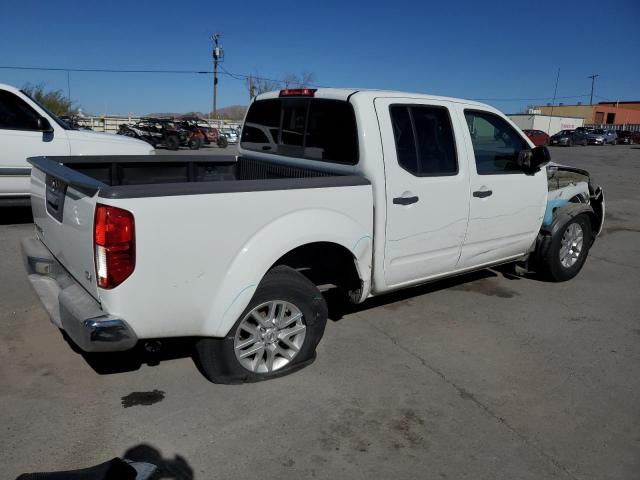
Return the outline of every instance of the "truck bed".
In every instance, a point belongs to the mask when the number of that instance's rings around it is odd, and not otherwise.
[[[246,157],[176,156],[113,156],[71,157],[31,157],[28,161],[47,174],[61,180],[63,184],[70,185],[89,195],[96,193],[103,198],[133,198],[230,192],[332,187],[370,184],[364,177],[289,165],[277,164]]]

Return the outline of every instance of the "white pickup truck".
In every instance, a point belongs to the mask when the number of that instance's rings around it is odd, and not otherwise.
[[[516,260],[554,281],[568,280],[578,273],[604,221],[604,195],[584,171],[550,164],[546,147],[535,147],[504,115],[489,106],[464,100],[408,93],[335,89],[294,89],[260,95],[251,104],[244,123],[237,157],[107,157],[90,159],[75,156],[30,159],[32,204],[37,238],[23,240],[22,249],[29,277],[54,323],[86,352],[127,350],[138,344],[171,337],[197,337],[195,351],[202,371],[211,381],[228,383],[261,380],[291,372],[313,361],[328,318],[323,290],[336,287],[355,303],[394,290]]]
[[[34,156],[79,155],[142,155],[155,153],[153,147],[145,142],[125,137],[82,130],[73,129],[24,92],[9,85],[0,84],[0,206],[9,206],[30,205],[29,181],[31,168],[26,159]]]

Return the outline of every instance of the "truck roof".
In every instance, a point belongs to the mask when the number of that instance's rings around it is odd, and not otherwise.
[[[313,97],[318,98],[341,100],[345,101],[356,96],[360,98],[372,99],[380,97],[392,98],[396,97],[401,98],[411,98],[428,100],[445,101],[475,105],[487,109],[495,110],[491,106],[475,101],[451,97],[447,97],[421,93],[396,91],[390,90],[367,89],[347,88],[319,88],[315,90]],[[275,98],[279,98],[281,90],[264,93],[256,96],[255,100],[261,100]]]

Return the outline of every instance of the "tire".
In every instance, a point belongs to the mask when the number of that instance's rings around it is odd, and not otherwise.
[[[587,140],[585,139],[584,138],[582,145],[583,146],[587,146],[588,144]]]
[[[278,266],[269,271],[258,286],[249,304],[238,320],[224,338],[205,338],[198,341],[195,347],[195,361],[203,375],[213,383],[234,384],[267,380],[292,373],[312,363],[316,354],[316,348],[324,333],[328,312],[324,297],[311,281],[290,267]],[[279,318],[282,311],[284,321],[298,318],[293,325],[287,324],[279,329],[275,320],[267,320],[273,310]],[[259,348],[257,354],[242,355]],[[260,325],[272,327],[260,331]],[[290,336],[285,335],[293,331],[299,332]],[[263,320],[258,321],[254,313]]]
[[[538,273],[544,278],[551,281],[558,282],[566,281],[575,277],[582,268],[586,260],[592,241],[592,233],[590,220],[585,214],[581,214],[569,220],[551,239],[550,243],[545,252],[541,254],[537,261]],[[577,256],[573,259],[563,256],[563,244],[572,237],[572,230],[574,233],[577,229],[582,235],[582,242]],[[575,253],[575,246],[572,248]]]
[[[228,146],[228,141],[226,137],[223,136],[219,138],[217,143],[218,147],[223,148],[227,148]]]
[[[180,140],[177,136],[171,135],[166,138],[164,143],[165,143],[166,148],[170,150],[178,150],[180,144]]]
[[[573,146],[573,142],[570,138],[567,144],[568,147],[572,147]]]
[[[201,145],[201,142],[199,138],[196,138],[194,137],[189,140],[188,145],[189,149],[193,150],[197,150],[200,149]]]

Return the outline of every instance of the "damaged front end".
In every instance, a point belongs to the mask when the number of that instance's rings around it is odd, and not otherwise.
[[[541,230],[541,233],[551,235],[571,218],[584,213],[590,218],[594,240],[601,233],[604,224],[605,210],[605,204],[603,191],[601,187],[593,184],[588,172],[578,168],[549,163],[547,166],[548,194],[547,204]]]

